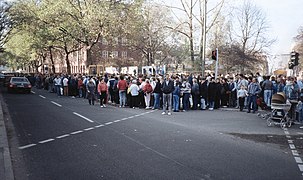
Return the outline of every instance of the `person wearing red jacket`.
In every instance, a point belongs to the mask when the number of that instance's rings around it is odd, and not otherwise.
[[[106,102],[108,90],[108,87],[103,78],[101,78],[99,83],[98,86],[98,92],[100,96],[100,107],[106,107]]]
[[[120,79],[117,85],[119,91],[120,107],[125,107],[126,103],[126,91],[128,87],[126,80],[125,81],[123,74],[122,76],[121,74]]]

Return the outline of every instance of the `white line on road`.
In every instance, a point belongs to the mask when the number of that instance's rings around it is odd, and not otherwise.
[[[128,119],[130,118],[122,118],[121,121],[123,121]]]
[[[283,132],[287,135],[291,134],[287,131]]]
[[[69,134],[64,134],[66,135],[62,135],[55,138],[60,139],[70,136]]]
[[[134,116],[130,116],[129,119],[134,118]]]
[[[74,114],[92,123],[95,122],[86,117],[75,112],[72,113]]]
[[[297,149],[296,148],[294,144],[289,144],[290,149],[295,150],[293,149]]]
[[[73,135],[78,134],[84,132],[80,130],[81,131],[78,131],[70,133],[71,134]]]
[[[101,125],[95,126],[95,128],[99,128],[104,126],[102,123]]]
[[[61,107],[63,106],[53,101],[50,102],[54,104],[57,106]]]
[[[41,141],[38,143],[42,144],[50,142],[56,140],[54,139],[46,139],[48,140]]]
[[[26,149],[37,145],[38,144],[30,144],[28,145],[19,147],[20,150]]]
[[[296,151],[298,150],[291,150],[293,155],[295,156],[299,156],[298,152]]]
[[[122,121],[120,120],[114,120],[116,121],[112,121],[116,123]]]
[[[47,98],[41,95],[38,96],[44,99],[45,99]]]
[[[92,127],[90,128],[84,129],[85,131],[89,131],[95,129]]]
[[[296,162],[297,163],[303,164],[301,163],[303,163],[301,158],[299,157],[294,157]]]
[[[293,140],[288,140],[288,143],[293,143]]]
[[[298,166],[301,172],[303,172],[303,165],[299,164],[298,165]]]
[[[291,136],[287,135],[285,136],[289,139],[291,139]]]
[[[109,122],[105,123],[105,125],[109,125],[113,123],[114,122]]]
[[[36,94],[36,92],[32,91],[31,92],[31,93]]]

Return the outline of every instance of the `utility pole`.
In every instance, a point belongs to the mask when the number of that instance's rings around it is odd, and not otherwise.
[[[206,52],[205,54],[206,47],[205,49],[206,43],[206,18],[207,4],[207,0],[203,0],[203,22],[202,43],[202,48],[201,46],[202,53],[201,51],[202,55],[201,64],[202,77],[204,77],[205,73],[205,56]]]

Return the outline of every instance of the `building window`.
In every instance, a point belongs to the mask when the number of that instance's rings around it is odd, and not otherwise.
[[[127,45],[127,39],[126,38],[122,38],[122,45],[125,46]]]
[[[113,45],[118,45],[119,43],[119,38],[117,37],[116,36],[113,40]]]
[[[118,51],[113,51],[112,54],[112,58],[117,58],[118,56]]]
[[[104,45],[108,45],[108,41],[104,38],[102,38],[102,44]]]
[[[102,51],[102,57],[104,58],[108,58],[108,51]]]
[[[127,58],[127,51],[122,51],[122,58]]]

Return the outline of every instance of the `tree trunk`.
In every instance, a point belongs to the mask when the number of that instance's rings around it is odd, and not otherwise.
[[[87,59],[86,62],[87,68],[89,65],[93,65],[92,55],[91,50],[91,48],[86,48],[86,55]]]
[[[189,21],[190,34],[190,51],[192,66],[194,66],[194,49],[193,34],[193,1],[191,0],[190,13],[190,18],[189,16],[190,22]]]
[[[55,74],[56,74],[55,69],[55,65],[52,53],[52,48],[54,47],[50,46],[49,47],[50,58],[52,65],[52,73]]]

